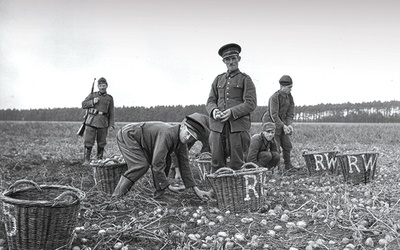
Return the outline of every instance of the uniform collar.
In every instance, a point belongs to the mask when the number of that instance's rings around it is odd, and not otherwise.
[[[107,92],[102,93],[99,91],[98,90],[98,95],[101,96],[106,96],[107,94]]]
[[[227,77],[233,77],[240,73],[240,70],[238,69],[236,70],[231,72],[227,71],[226,76]]]

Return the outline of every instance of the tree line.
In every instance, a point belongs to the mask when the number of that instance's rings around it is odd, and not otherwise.
[[[381,123],[400,122],[400,101],[391,101],[387,102],[375,101],[374,102],[331,104],[326,104],[295,106],[295,122],[345,122],[368,123]],[[138,106],[132,107],[115,107],[115,118],[116,122],[162,121],[165,122],[178,122],[184,119],[185,116],[196,112],[206,114],[206,110],[205,105],[190,105],[184,106],[180,105],[168,106],[161,106],[147,107]],[[85,114],[85,109],[77,108],[59,108],[37,109],[12,109],[0,110],[0,120],[5,121],[82,121]],[[261,122],[261,117],[268,107],[266,106],[258,106],[252,114],[252,122]]]

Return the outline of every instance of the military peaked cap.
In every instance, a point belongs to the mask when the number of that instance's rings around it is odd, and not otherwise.
[[[239,55],[240,51],[241,53],[241,48],[238,44],[232,43],[222,46],[219,50],[218,53],[222,58],[225,58],[229,56],[235,55]]]

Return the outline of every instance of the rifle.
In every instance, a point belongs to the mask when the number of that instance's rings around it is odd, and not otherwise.
[[[81,125],[76,134],[80,136],[83,136],[85,129],[85,123],[87,119],[88,113],[88,109],[86,109],[86,114],[85,112],[84,120]],[[93,94],[95,81],[96,81],[96,78],[94,78],[94,79],[91,90],[91,94]]]

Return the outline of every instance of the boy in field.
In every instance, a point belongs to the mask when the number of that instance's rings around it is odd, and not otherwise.
[[[268,122],[262,125],[262,132],[258,134],[253,135],[251,139],[250,145],[247,157],[247,162],[252,162],[256,164],[261,167],[265,167],[269,169],[273,168],[273,167],[277,166],[280,161],[280,153],[279,155],[277,144],[274,138],[275,136],[275,131],[276,127],[274,123]]]

